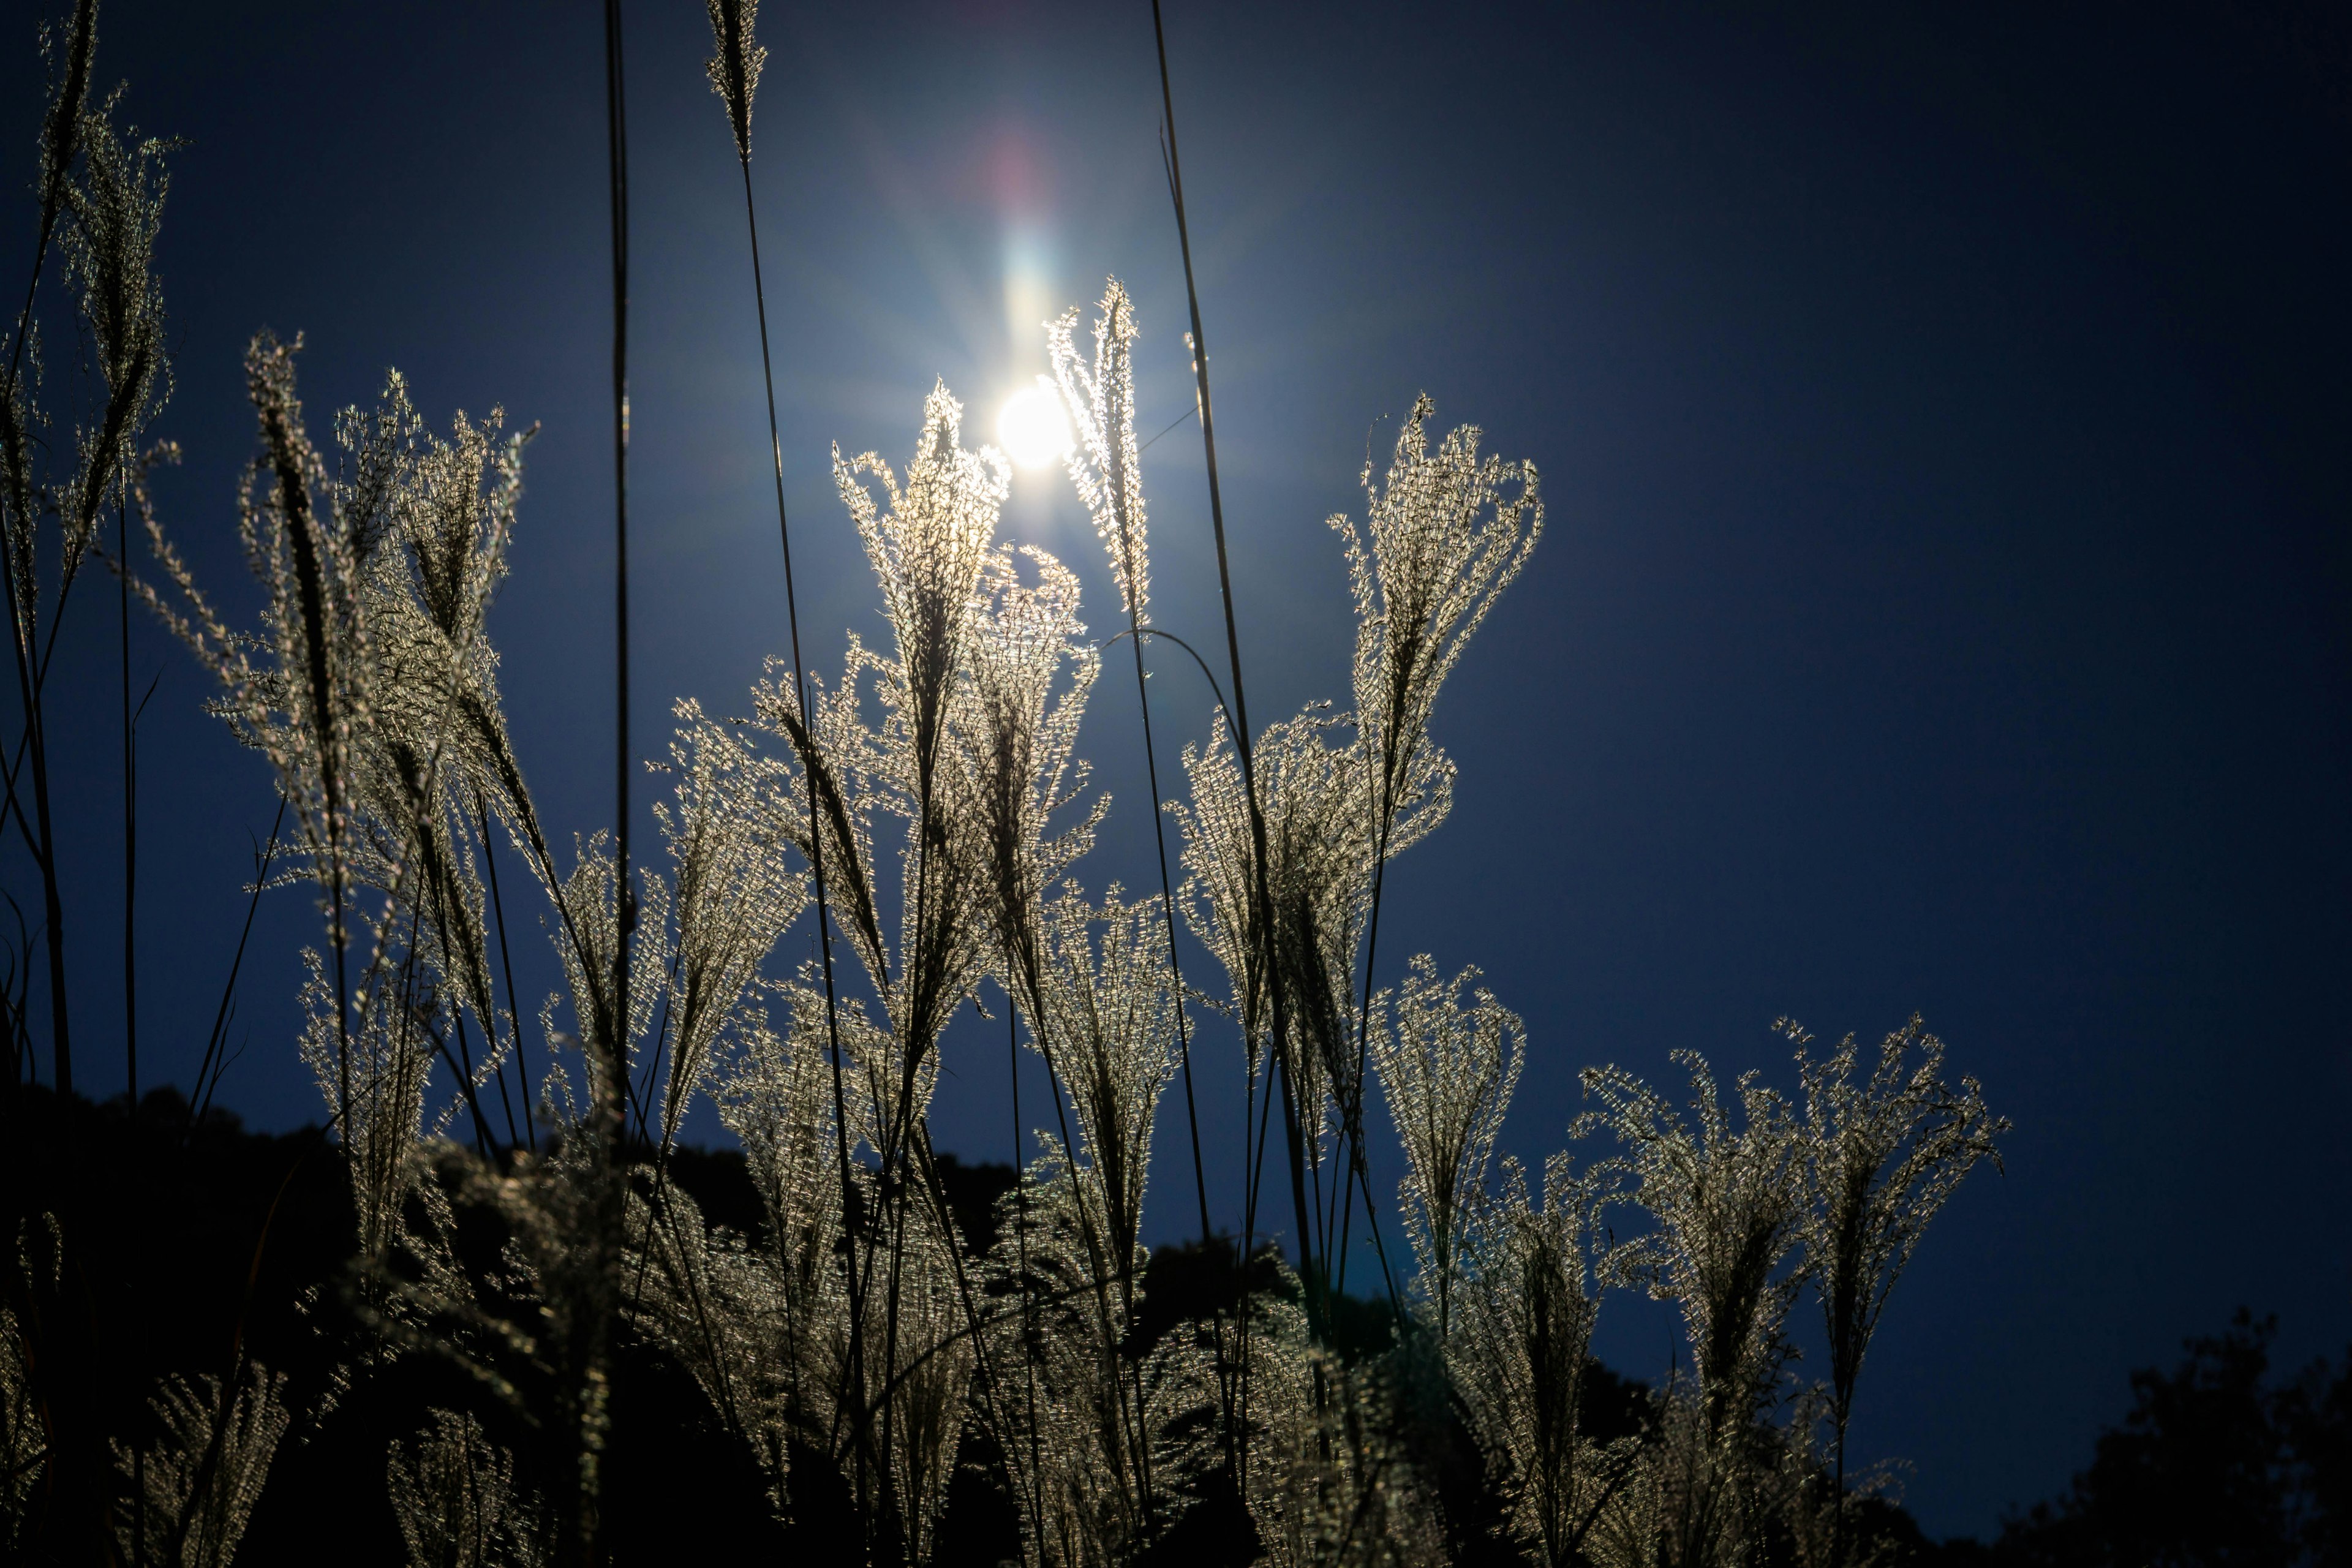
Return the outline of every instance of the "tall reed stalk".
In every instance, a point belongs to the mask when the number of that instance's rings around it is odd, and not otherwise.
[[[1275,934],[1265,818],[1256,778],[1233,595],[1215,448],[1207,352],[1191,248],[1163,26],[1159,0],[1152,0],[1155,37],[1162,89],[1168,179],[1185,275],[1198,412],[1201,420],[1232,686],[1233,737],[1242,773],[1253,846],[1258,970],[1272,1011],[1273,1038],[1268,1077],[1280,1076],[1294,1213],[1310,1325],[1328,1327],[1307,1202],[1302,1125],[1308,1110],[1294,1095],[1291,1077],[1281,1068],[1289,1046],[1286,1001],[1274,949]],[[1257,1184],[1254,1162],[1245,1194],[1243,1257],[1245,1264],[1254,1238]]]
[[[37,580],[33,551],[37,504],[31,472],[30,434],[20,386],[38,285],[68,199],[70,171],[83,134],[95,40],[96,0],[79,0],[65,39],[63,69],[56,80],[42,128],[37,234],[25,295],[11,342],[5,380],[0,382],[0,574],[5,574],[12,648],[35,801],[37,831],[26,837],[43,881],[44,943],[47,960],[53,1079],[60,1094],[74,1092],[62,899],[57,866],[41,684],[34,653]],[[20,829],[25,826],[20,804],[15,812]],[[16,805],[13,772],[8,794]]]
[[[119,576],[120,681],[123,806],[123,978],[126,1092],[129,1105],[135,1110],[138,1102],[136,949],[136,750],[130,688],[130,591],[127,566],[127,498],[118,508],[117,555],[127,568]]]
[[[631,879],[629,616],[627,537],[629,405],[627,367],[629,267],[626,130],[620,0],[604,0],[613,324],[612,378],[615,511],[615,901],[618,921],[614,961],[614,1008],[605,1046],[616,1065],[625,1060],[629,1010],[630,957],[635,910]],[[610,1079],[612,1092],[618,1096],[625,1075],[616,1072]]]
[[[707,0],[717,47],[707,71],[725,106],[741,177],[760,340],[773,489],[784,581],[797,741],[812,735],[807,679],[798,625],[796,590],[783,475],[753,184],[750,127],[758,84],[768,52],[756,39],[757,0]],[[814,887],[835,1125],[846,1129],[848,1118],[821,806],[812,744],[799,748],[806,781],[809,855]],[[864,1387],[864,1282],[858,1270],[850,1271],[851,1329],[844,1381],[851,1388]],[[846,1233],[857,1204],[846,1136],[835,1139],[843,1222]],[[861,1418],[857,1441],[862,1451],[872,1444]],[[862,1512],[866,1499],[861,1484],[857,1496]],[[861,1538],[871,1538],[861,1520]]]

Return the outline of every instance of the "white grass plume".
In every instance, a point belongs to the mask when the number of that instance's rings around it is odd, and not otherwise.
[[[1132,346],[1138,335],[1129,295],[1116,278],[1108,279],[1095,328],[1095,353],[1091,369],[1081,363],[1072,340],[1079,312],[1075,308],[1046,326],[1053,381],[1077,435],[1068,457],[1068,470],[1107,551],[1124,611],[1135,626],[1150,625],[1148,532],[1134,425],[1135,402]]]
[[[1486,1171],[1525,1058],[1526,1026],[1482,986],[1465,1009],[1461,994],[1478,977],[1475,967],[1444,982],[1428,954],[1414,955],[1396,1002],[1394,1028],[1390,1027],[1387,993],[1375,996],[1370,1054],[1406,1156],[1407,1174],[1401,1185],[1401,1205],[1419,1265],[1422,1291],[1433,1304],[1439,1338],[1448,1337],[1463,1266],[1463,1241],[1484,1200]]]

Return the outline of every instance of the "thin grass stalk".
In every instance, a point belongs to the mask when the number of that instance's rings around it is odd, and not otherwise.
[[[1139,649],[1146,636],[1163,637],[1194,658],[1222,710],[1225,705],[1213,676],[1198,652],[1175,635],[1140,626],[1131,608],[1129,636],[1136,642],[1139,707],[1142,713],[1148,771],[1154,806],[1155,837],[1159,850],[1171,959],[1171,971],[1178,999],[1177,1016],[1189,1128],[1193,1156],[1203,1247],[1213,1239],[1205,1198],[1205,1183],[1195,1109],[1189,1043],[1189,1030],[1181,1003],[1184,992],[1175,951],[1172,894],[1170,889],[1150,721]],[[1230,1464],[1239,1444],[1223,1332],[1213,1338],[1215,1367],[1223,1428],[1221,1436]],[[1245,1149],[1252,1106],[1245,1103],[1244,1128]],[[1242,1303],[1242,1316],[1246,1316],[1246,1299]],[[1128,569],[1130,581],[1134,575],[1131,561]]]
[[[0,1011],[5,1011],[10,1089],[34,1081],[36,1064],[32,1052],[28,1015],[32,967],[30,930],[20,907],[15,899],[0,889],[0,899],[5,899],[16,923],[16,940],[6,951],[6,968],[0,971]]]
[[[1021,1176],[1026,1169],[1025,1151],[1026,1136],[1020,1114],[1017,999],[1008,991],[1007,1005],[1009,1070],[1013,1131],[1013,1217],[1019,1273],[1017,1277],[1022,1329],[1023,1364],[1026,1387],[1027,1426],[1032,1458],[1029,1468],[1031,1517],[1043,1519],[1043,1500],[1035,1481],[1042,1472],[1036,1396],[1034,1358],[1029,1348],[1034,1332],[1030,1291],[1030,1270],[1026,1230],[1027,1194]]]
[[[38,688],[29,661],[32,629],[23,625],[15,588],[21,574],[30,579],[32,563],[17,563],[10,530],[0,528],[0,573],[5,573],[11,638],[30,752],[38,833],[36,859],[43,879],[45,933],[51,1001],[51,1043],[55,1086],[62,1095],[73,1093],[69,1014],[63,942],[62,899],[56,868],[45,728]],[[34,259],[17,321],[5,383],[0,383],[0,400],[15,398],[38,285],[65,201],[68,174],[79,144],[95,43],[96,0],[79,0],[67,41],[65,74],[49,105],[41,137],[43,159],[38,228]],[[26,454],[17,447],[4,456],[16,478],[22,474]],[[28,500],[28,486],[10,485],[19,505]],[[29,539],[31,518],[25,518]]]
[[[1171,983],[1178,1000],[1176,1016],[1190,1142],[1194,1166],[1201,1235],[1204,1246],[1212,1235],[1193,1087],[1187,1018],[1181,1002],[1184,990],[1177,948],[1176,923],[1157,774],[1150,711],[1142,652],[1139,595],[1130,594],[1129,597],[1129,636],[1132,648],[1160,877],[1162,884],[1162,911],[1168,941]],[[1114,471],[1106,486],[1116,510],[1128,581],[1136,581],[1122,477],[1115,470],[1124,463],[1125,442],[1114,439],[1108,443]]]
[[[33,562],[17,562],[11,531],[0,528],[0,572],[7,573],[9,643],[16,656],[16,681],[33,770],[33,813],[40,825],[40,841],[32,855],[41,870],[43,946],[49,955],[49,1063],[58,1093],[73,1094],[73,1030],[66,992],[66,910],[57,879],[57,847],[49,808],[49,747],[29,653],[34,634],[16,605],[16,582],[33,580]],[[26,281],[0,400],[14,400],[33,320],[33,303],[66,201],[66,178],[82,132],[82,103],[89,93],[89,58],[97,47],[97,0],[79,0],[66,46],[66,74],[42,126],[42,178],[40,182],[40,234],[33,244],[33,269]],[[16,439],[8,439],[9,491],[19,509],[30,503],[30,487],[22,481],[28,456]],[[30,538],[30,515],[26,515],[26,538]]]
[[[797,621],[796,595],[773,386],[772,369],[747,136],[738,142],[752,264],[780,542],[785,580],[787,619],[798,715],[805,730],[809,712],[804,666]],[[835,1141],[845,1234],[855,1211],[855,1191],[847,1148],[845,1095],[831,932],[819,793],[812,768],[807,791],[810,808],[810,855],[818,925],[818,945],[824,994],[836,1125],[845,1131]],[[851,1322],[847,1375],[853,1387],[863,1387],[863,1296],[857,1269],[849,1270]],[[862,1484],[857,1492],[861,1512],[864,1506]]]
[[[605,1044],[615,1071],[607,1075],[608,1093],[620,1093],[619,1069],[625,1062],[631,940],[635,921],[630,860],[629,631],[627,538],[627,456],[629,424],[627,377],[628,225],[625,113],[620,0],[604,0],[612,286],[614,321],[612,377],[615,488],[615,897],[617,925],[614,963],[614,1003]],[[615,1161],[622,1155],[618,1139],[611,1151]]]
[[[513,976],[496,864],[496,849],[489,831],[486,803],[478,789],[476,793],[477,815],[509,1004],[509,1023],[518,1077],[525,1109],[524,1134],[530,1148],[536,1153],[534,1102],[523,1051],[524,1042],[520,1025],[520,1005]]]
[[[1158,0],[1152,0],[1152,41],[1160,53],[1160,110],[1167,135],[1168,202],[1176,211],[1176,244],[1183,254],[1183,292],[1192,323],[1192,393],[1200,417],[1200,437],[1209,476],[1209,526],[1216,539],[1216,584],[1225,610],[1225,658],[1233,669],[1233,742],[1242,768],[1242,795],[1249,805],[1249,835],[1256,861],[1259,965],[1273,1013],[1273,1046],[1267,1053],[1267,1072],[1277,1072],[1288,1030],[1273,953],[1275,901],[1266,884],[1265,814],[1258,801],[1258,775],[1250,752],[1249,702],[1242,690],[1242,634],[1233,613],[1233,571],[1225,548],[1225,500],[1216,479],[1216,418],[1209,394],[1209,341],[1200,321],[1200,285],[1192,275],[1192,229],[1185,219],[1182,160],[1176,145],[1176,100],[1169,81],[1169,43]],[[1242,1203],[1242,1303],[1234,1330],[1240,1370],[1242,1420],[1249,1420],[1249,1254],[1257,1236],[1258,1173],[1266,1142],[1260,1131],[1257,1157],[1244,1175],[1244,1199]],[[1291,1195],[1310,1331],[1322,1316],[1312,1265],[1296,1108],[1284,1073],[1284,1131],[1291,1157]],[[1245,1457],[1234,1464],[1234,1486],[1250,1495]],[[1251,1068],[1245,1089],[1256,1094],[1256,1069]],[[1268,1084],[1266,1112],[1273,1109],[1273,1084]],[[1234,1444],[1236,1455],[1246,1455],[1246,1444]]]
[[[457,1042],[457,1060],[450,1064],[460,1072],[459,1086],[475,1127],[477,1152],[486,1162],[490,1156],[492,1140],[488,1137],[478,1096],[478,1089],[464,1024],[464,1007],[461,1002],[450,1010]],[[425,851],[428,894],[435,905],[436,937],[442,952],[442,969],[445,975],[457,973],[455,956],[449,942],[447,910],[454,900],[447,890],[448,872],[439,858],[430,854],[429,844]],[[516,1141],[509,1113],[508,1147],[510,1151]],[[416,922],[412,917],[412,949]],[[502,1073],[499,1079],[502,1095],[505,1083]],[[446,1060],[448,1054],[445,1044],[441,1049]],[[495,1048],[495,1033],[488,1042]],[[486,1031],[495,1026],[485,1021]]]
[[[125,568],[119,577],[121,708],[122,739],[124,908],[123,912],[123,969],[126,1078],[128,1100],[134,1112],[138,1103],[136,921],[137,818],[137,763],[134,717],[131,701],[130,644],[130,601],[127,543],[127,489],[118,506],[118,555]]]
[[[1337,1200],[1341,1219],[1338,1289],[1343,1289],[1352,1229],[1345,1218],[1352,1193],[1360,1179],[1369,1226],[1391,1308],[1402,1321],[1402,1298],[1381,1239],[1370,1187],[1370,1173],[1362,1149],[1362,1101],[1368,1065],[1369,1021],[1386,863],[1394,821],[1394,780],[1401,769],[1394,763],[1392,743],[1382,746],[1383,777],[1360,1010],[1358,1051],[1352,1089],[1343,1109],[1343,1125],[1348,1136],[1349,1152],[1346,1174]]]
[[[288,803],[282,793],[268,845],[256,851],[256,870],[247,911],[204,1054],[190,1095],[188,1127],[190,1132],[209,1104],[212,1091],[226,1064],[221,1058],[238,976],[261,894],[268,885],[268,872],[280,837]]]

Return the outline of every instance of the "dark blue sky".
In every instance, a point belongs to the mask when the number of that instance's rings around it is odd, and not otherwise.
[[[1454,821],[1396,868],[1382,950],[1477,964],[1529,1024],[1532,1052],[1506,1144],[1531,1160],[1581,1107],[1576,1069],[1612,1059],[1666,1079],[1668,1050],[1792,1076],[1769,1024],[1876,1036],[1916,1007],[2018,1128],[1929,1236],[1863,1384],[1862,1453],[1913,1460],[1910,1504],[1932,1532],[1990,1529],[2004,1506],[2053,1491],[2118,1411],[2128,1365],[2164,1359],[2242,1301],[2284,1317],[2283,1346],[2302,1359],[2352,1338],[2347,598],[2352,595],[2352,51],[2342,22],[2235,7],[1559,8],[1538,12],[1176,6],[1168,18],[1253,702],[1263,721],[1345,691],[1348,605],[1323,521],[1419,389],[1545,474],[1549,535],[1450,687],[1435,724],[1463,770]],[[100,77],[143,127],[182,135],[163,256],[178,393],[160,425],[190,460],[162,482],[166,518],[202,576],[239,586],[233,474],[252,441],[237,353],[254,328],[308,332],[303,390],[317,430],[395,363],[422,405],[538,419],[513,574],[495,619],[517,735],[545,814],[568,829],[609,810],[609,473],[601,29],[590,8],[110,4]],[[831,489],[827,443],[904,461],[923,394],[941,374],[991,432],[1001,399],[1045,365],[1037,323],[1118,273],[1138,296],[1147,433],[1188,408],[1182,291],[1156,143],[1149,5],[824,7],[771,5],[754,127],[803,623],[835,666],[843,629],[877,627],[871,583]],[[731,712],[783,626],[736,168],[701,63],[702,8],[638,6],[627,25],[635,201],[635,580],[640,747],[674,696]],[[194,1065],[241,910],[247,835],[267,828],[267,774],[198,710],[200,679],[155,626],[134,626],[135,663],[165,672],[146,727],[142,813],[147,1077]],[[56,700],[86,1079],[120,1085],[114,622],[110,584],[73,603]],[[247,971],[244,1050],[223,1092],[253,1122],[311,1119],[317,1103],[291,1053],[296,950],[318,927],[299,893],[273,895]],[[1155,606],[1163,626],[1213,641],[1219,628],[1197,433],[1152,447]],[[1100,689],[1086,744],[1118,802],[1088,879],[1150,880],[1131,700]],[[0,49],[1,260],[26,248],[37,83],[27,6]],[[940,1142],[983,1157],[1009,1152],[1001,1034],[950,1039]],[[1116,614],[1085,519],[1063,480],[1017,479],[1009,531],[1085,573],[1098,624]],[[1658,1310],[1623,1297],[1604,1310],[1601,1348],[1629,1371],[1663,1367],[1673,1336]],[[1234,1160],[1235,1051],[1203,1035],[1203,1131],[1218,1172]],[[1205,727],[1203,693],[1171,664],[1154,689],[1173,742]],[[1156,1233],[1179,1234],[1190,1170],[1164,1121]]]

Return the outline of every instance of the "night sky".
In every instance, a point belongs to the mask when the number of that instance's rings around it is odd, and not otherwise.
[[[1873,1039],[1918,1009],[2017,1131],[1931,1231],[1864,1374],[1856,1451],[1911,1461],[1906,1496],[1930,1533],[1977,1531],[2061,1485],[2127,1398],[2123,1376],[2246,1305],[2279,1314],[2293,1363],[2352,1338],[2347,612],[2352,597],[2352,37],[2339,13],[1979,5],[1895,19],[1883,7],[1205,8],[1174,0],[1167,22],[1253,710],[1262,724],[1346,690],[1350,618],[1330,512],[1362,510],[1355,475],[1419,393],[1542,469],[1549,532],[1447,689],[1434,731],[1462,767],[1454,819],[1393,868],[1382,921],[1382,981],[1414,950],[1481,967],[1532,1041],[1505,1145],[1538,1161],[1583,1106],[1577,1069],[1610,1060],[1668,1084],[1672,1048],[1793,1081],[1775,1016]],[[254,439],[238,354],[256,328],[298,332],[313,433],[400,366],[435,424],[497,405],[541,426],[496,633],[519,745],[544,814],[566,834],[609,819],[612,560],[602,29],[593,7],[108,4],[99,68],[142,128],[182,136],[162,249],[178,387],[158,426],[189,455],[159,486],[166,521],[204,582],[249,609],[232,499]],[[880,636],[877,595],[829,478],[829,443],[904,462],[934,376],[969,401],[968,441],[1045,364],[1041,321],[1123,279],[1138,299],[1140,431],[1148,438],[1189,409],[1182,280],[1156,141],[1158,88],[1148,5],[791,7],[769,0],[754,149],[803,628],[833,670],[847,627]],[[740,191],[698,4],[633,6],[626,35],[635,228],[633,554],[639,751],[660,755],[673,697],[731,713],[785,630]],[[200,708],[205,678],[157,626],[132,626],[134,678],[163,677],[142,734],[142,1076],[186,1079],[214,1012],[269,778]],[[53,695],[83,1086],[120,1088],[118,629],[110,579],[76,589]],[[299,947],[321,929],[305,893],[265,900],[223,1099],[265,1128],[320,1114],[291,1047]],[[1183,424],[1146,455],[1160,624],[1211,646],[1221,637],[1198,428]],[[1131,689],[1105,679],[1084,742],[1116,805],[1086,880],[1156,887]],[[0,278],[22,275],[38,100],[30,5],[13,5],[0,46]],[[950,1035],[935,1136],[971,1158],[1012,1153],[1002,1017]],[[1098,630],[1118,616],[1099,551],[1066,478],[1020,474],[1005,528],[1078,566]],[[1213,1020],[1197,1045],[1213,1191],[1238,1190],[1238,1048]],[[1676,1338],[1663,1310],[1620,1294],[1603,1309],[1599,1350],[1628,1373],[1662,1373]],[[1153,680],[1164,785],[1209,711],[1197,673],[1171,660]],[[1192,1177],[1176,1098],[1165,1103],[1150,1234],[1182,1236]],[[37,908],[19,848],[6,887]]]

